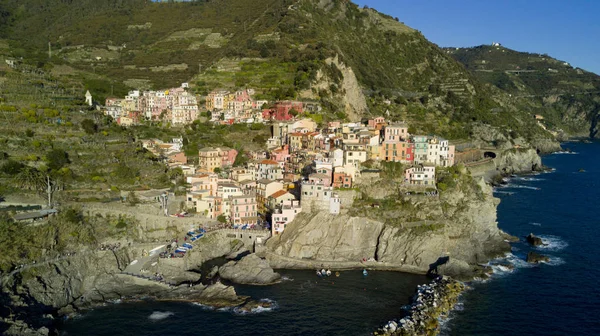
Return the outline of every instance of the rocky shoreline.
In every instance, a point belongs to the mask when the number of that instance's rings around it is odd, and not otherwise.
[[[374,332],[374,335],[383,335],[387,336],[396,335],[438,335],[440,326],[439,319],[448,315],[456,304],[461,293],[466,289],[463,283],[446,276],[437,276],[431,283],[418,286],[415,294],[410,305],[404,308],[408,314],[407,316],[397,320],[389,321],[386,325]]]

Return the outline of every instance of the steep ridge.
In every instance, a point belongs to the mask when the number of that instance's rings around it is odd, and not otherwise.
[[[499,45],[483,45],[471,48],[445,48],[446,52],[455,59],[460,62],[476,77],[481,81],[489,84],[497,89],[495,95],[499,96],[507,92],[510,96],[503,95],[501,99],[533,114],[544,116],[544,125],[554,131],[567,135],[596,137],[598,113],[600,109],[600,76],[576,67],[564,61],[558,60],[546,54],[529,53],[516,51]]]

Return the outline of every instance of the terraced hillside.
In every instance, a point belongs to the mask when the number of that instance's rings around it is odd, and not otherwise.
[[[532,120],[531,114],[499,99],[492,99],[493,88],[487,87],[449,55],[425,39],[422,34],[391,17],[343,0],[272,0],[264,1],[242,0],[201,1],[181,3],[156,3],[139,0],[105,1],[82,1],[0,0],[0,10],[3,23],[1,34],[9,40],[14,58],[22,56],[32,64],[42,66],[49,64],[72,67],[87,78],[81,80],[86,88],[94,87],[100,102],[106,95],[119,94],[129,88],[163,88],[189,81],[196,93],[201,94],[218,87],[228,88],[253,87],[266,99],[302,98],[321,102],[324,109],[323,121],[334,119],[358,120],[369,116],[386,115],[389,119],[409,121],[417,133],[436,133],[455,139],[479,136],[472,126],[497,127],[507,134],[531,139],[552,137]],[[48,59],[48,42],[53,55]]]
[[[533,114],[543,115],[546,126],[556,130],[561,130],[571,135],[592,136],[597,136],[598,113],[600,112],[600,76],[582,69],[572,67],[569,63],[555,59],[545,54],[523,53],[500,46],[480,46],[472,48],[446,48],[447,53],[461,63],[476,77],[481,81],[492,85],[510,96],[512,103]]]

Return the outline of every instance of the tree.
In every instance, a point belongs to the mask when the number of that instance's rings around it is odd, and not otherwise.
[[[134,191],[130,191],[127,196],[127,202],[128,202],[130,206],[134,206],[139,203],[140,203],[140,199],[138,197],[135,193]]]
[[[85,119],[81,122],[81,126],[84,131],[88,134],[94,134],[97,132],[98,128],[98,127],[94,121],[90,119]]]
[[[47,153],[46,158],[47,167],[54,171],[58,171],[70,162],[68,157],[68,153],[61,149],[54,149]]]
[[[293,116],[294,117],[298,116],[299,112],[295,109],[293,108],[289,110],[289,115]]]
[[[58,149],[52,149],[46,156],[46,166],[42,166],[38,169],[34,167],[24,166],[15,178],[16,182],[20,187],[35,191],[45,196],[49,208],[53,208],[53,197],[56,191],[64,190],[64,182],[71,174],[71,170],[64,166],[69,163],[68,155],[65,151]]]
[[[218,221],[221,223],[226,223],[227,221],[227,220],[226,216],[221,214],[221,216],[220,214],[217,218],[217,222]]]

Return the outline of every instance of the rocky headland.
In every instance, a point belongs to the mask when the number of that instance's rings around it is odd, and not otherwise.
[[[496,207],[500,200],[492,196],[492,188],[481,179],[475,180],[464,174],[454,187],[433,196],[422,194],[408,194],[391,183],[383,184],[371,196],[363,195],[356,199],[350,210],[338,215],[331,215],[325,212],[301,213],[286,229],[283,234],[271,238],[267,243],[267,257],[274,268],[318,268],[322,265],[329,268],[361,268],[394,270],[418,273],[444,274],[466,279],[481,275],[484,270],[479,264],[487,262],[491,258],[510,251],[508,240],[510,236],[498,229],[496,219]],[[389,192],[381,192],[381,188],[387,188]],[[373,198],[379,195],[382,199]]]

